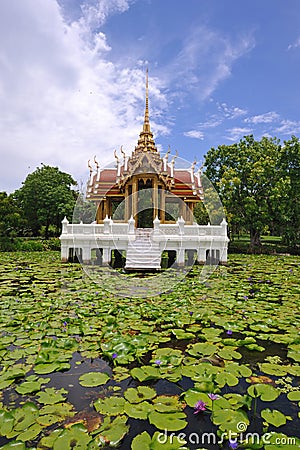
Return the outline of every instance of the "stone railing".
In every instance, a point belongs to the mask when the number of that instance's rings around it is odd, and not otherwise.
[[[117,235],[121,236],[134,235],[136,231],[134,219],[131,217],[127,223],[113,222],[111,218],[106,217],[103,222],[103,224],[95,224],[97,223],[85,224],[81,223],[77,224],[70,224],[66,218],[62,221],[62,235]],[[195,224],[191,225],[185,225],[185,221],[180,217],[176,223],[177,224],[161,224],[157,217],[154,221],[153,234],[175,236],[181,235],[190,236],[227,236],[227,224],[224,218],[220,225],[199,225]]]

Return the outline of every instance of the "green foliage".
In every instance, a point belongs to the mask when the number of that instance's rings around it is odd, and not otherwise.
[[[37,168],[34,172],[28,175],[22,186],[14,195],[19,204],[23,214],[33,234],[37,236],[41,227],[45,227],[44,231],[46,239],[49,235],[49,229],[51,225],[55,227],[58,234],[59,232],[62,220],[65,215],[71,219],[76,197],[76,192],[71,188],[77,184],[74,179],[68,174],[60,171],[57,167],[53,167],[42,164],[42,167]]]
[[[285,237],[286,241],[296,243],[299,238],[299,198],[297,194],[299,187],[300,144],[298,138],[292,137],[291,141],[286,141],[282,147],[276,138],[263,137],[260,141],[255,141],[254,136],[246,136],[238,143],[230,145],[221,145],[216,148],[211,148],[205,157],[206,175],[214,184],[220,196],[227,213],[227,218],[232,232],[238,232],[243,229],[250,232],[251,242],[252,247],[260,245],[260,235],[267,229],[274,231],[279,230]]]
[[[25,225],[25,222],[22,217],[22,213],[13,195],[9,195],[5,192],[0,192],[0,236],[5,238],[1,244],[4,245],[5,241],[7,241],[7,237],[13,237],[18,235],[22,232]]]

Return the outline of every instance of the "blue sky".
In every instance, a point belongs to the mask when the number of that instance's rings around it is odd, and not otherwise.
[[[58,166],[62,170],[72,174],[78,182],[85,182],[88,175],[87,161],[95,156],[102,165],[112,160],[114,148],[119,151],[121,144],[128,155],[134,148],[142,125],[144,108],[145,70],[149,66],[150,118],[157,145],[162,154],[170,147],[172,152],[178,151],[180,156],[190,161],[196,158],[200,165],[204,155],[213,146],[235,143],[245,135],[252,134],[258,139],[265,135],[283,140],[300,135],[300,82],[300,1],[294,0],[115,0],[2,0],[0,4],[0,101],[2,113],[0,119],[0,190],[12,191],[20,187],[26,176],[42,163]]]

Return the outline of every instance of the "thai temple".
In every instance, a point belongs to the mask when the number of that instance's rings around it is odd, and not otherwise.
[[[162,257],[167,258],[167,268],[173,264],[180,267],[196,262],[204,264],[211,260],[222,263],[227,263],[227,224],[225,218],[218,224],[197,225],[193,213],[195,206],[200,202],[205,202],[205,193],[202,184],[201,169],[195,171],[195,162],[188,167],[177,166],[178,154],[170,156],[170,148],[163,157],[158,150],[151,130],[149,116],[148,73],[147,70],[144,122],[135,148],[129,157],[121,147],[120,154],[114,153],[114,164],[101,169],[95,157],[95,168],[89,162],[90,174],[86,192],[86,200],[93,203],[95,207],[95,215],[91,223],[69,223],[66,218],[62,221],[61,248],[61,260],[67,262],[77,254],[79,260],[86,264],[109,265],[118,258],[123,261],[123,265],[126,270],[158,270],[162,268]]]

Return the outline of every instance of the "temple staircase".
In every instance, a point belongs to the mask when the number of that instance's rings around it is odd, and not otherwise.
[[[158,242],[154,242],[151,238],[153,232],[153,228],[137,228],[136,231],[136,235],[135,240],[129,242],[126,256],[126,260],[125,269],[136,270],[161,269],[161,254],[160,247]]]

